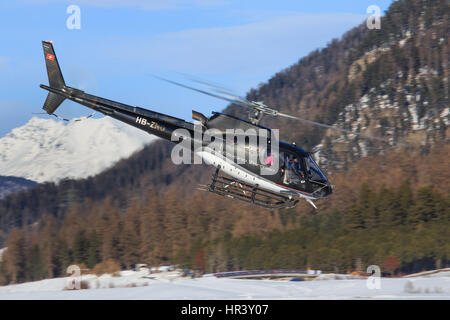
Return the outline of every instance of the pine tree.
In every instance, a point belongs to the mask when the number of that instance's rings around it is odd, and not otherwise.
[[[88,260],[89,246],[89,241],[85,233],[85,231],[81,231],[76,234],[74,241],[73,248],[73,254],[74,262],[78,264],[87,264]]]
[[[413,205],[413,195],[408,181],[404,182],[399,188],[396,193],[396,197],[392,201],[392,208],[391,210],[393,218],[393,225],[404,225],[408,223],[407,218],[410,207]]]
[[[58,269],[58,262],[56,242],[56,236],[58,224],[54,216],[50,215],[47,215],[44,220],[44,225],[41,234],[40,246],[40,250],[42,255],[42,259],[45,271],[45,276],[51,278],[57,276],[61,270]]]
[[[26,256],[25,249],[25,239],[22,230],[17,228],[13,228],[10,233],[7,243],[7,249],[4,255],[4,259],[7,271],[11,276],[11,282],[15,283],[23,281],[25,276]]]
[[[439,215],[437,208],[436,201],[437,200],[433,190],[433,186],[426,186],[417,190],[416,194],[416,198],[415,205],[411,209],[409,214],[408,219],[411,224],[416,225],[426,222],[432,221],[437,219]]]
[[[29,276],[27,277],[27,281],[34,281],[42,279],[44,275],[44,267],[43,262],[41,256],[40,248],[39,248],[38,244],[34,244],[30,249],[29,247],[29,251],[27,255],[28,259],[27,260],[27,272]]]
[[[123,227],[121,233],[120,241],[121,251],[121,261],[127,268],[131,268],[133,264],[139,263],[140,234],[139,233],[141,229],[140,226],[139,214],[138,209],[136,204],[134,204],[128,208],[123,220]]]
[[[90,234],[88,238],[89,248],[88,246],[87,259],[87,267],[91,269],[100,262],[99,241],[97,233],[94,229]]]
[[[151,220],[152,210],[147,208],[155,206],[158,207],[157,201],[158,201],[157,197],[153,195],[150,195],[147,206],[144,206],[140,212],[139,218],[140,222],[139,224],[140,228],[139,235],[140,233],[140,242],[139,240],[140,245],[138,249],[141,260],[144,263],[150,264],[153,263],[152,258],[153,243],[152,242],[152,222]]]
[[[119,214],[117,209],[112,203],[112,199],[108,199],[104,201],[102,206],[100,207],[98,219],[98,234],[101,241],[100,254],[102,261],[111,260],[118,261],[120,249],[119,248],[120,222]]]
[[[372,191],[366,183],[363,183],[360,190],[359,206],[362,213],[362,216],[364,227],[368,229],[373,229],[377,227],[379,223],[379,216],[378,207],[376,201],[376,193]]]

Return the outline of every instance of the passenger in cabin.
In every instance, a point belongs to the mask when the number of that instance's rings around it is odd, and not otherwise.
[[[272,154],[269,154],[266,158],[264,163],[267,165],[272,166],[274,162],[274,158]]]
[[[285,159],[285,169],[283,182],[286,184],[293,184],[304,183],[304,176],[299,159],[299,158],[293,155],[287,155]]]

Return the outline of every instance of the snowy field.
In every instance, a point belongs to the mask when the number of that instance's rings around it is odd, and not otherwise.
[[[407,278],[381,278],[380,289],[368,289],[367,280],[344,275],[322,275],[315,280],[309,281],[261,280],[228,279],[224,278],[207,277],[191,279],[182,277],[176,272],[165,272],[157,274],[149,274],[145,272],[124,271],[118,276],[105,275],[98,277],[94,275],[81,276],[81,280],[88,284],[90,289],[80,290],[63,290],[68,284],[69,278],[60,278],[0,287],[0,300],[23,299],[58,299],[62,300],[83,299],[109,300],[116,299],[144,300],[173,299],[177,300],[186,299],[203,300],[226,299],[393,299],[443,299],[450,300],[450,270]]]

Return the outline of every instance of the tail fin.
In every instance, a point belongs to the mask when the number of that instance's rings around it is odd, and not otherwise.
[[[42,42],[49,82],[50,87],[57,89],[61,89],[65,87],[65,82],[60,69],[57,58],[54,51],[52,43],[44,41]],[[49,92],[49,93],[45,102],[43,108],[48,114],[52,114],[60,105],[65,99],[64,97],[53,92]]]
[[[42,41],[46,65],[49,81],[50,86],[54,88],[58,88],[59,89],[65,87],[65,82],[60,69],[52,44],[53,43]]]

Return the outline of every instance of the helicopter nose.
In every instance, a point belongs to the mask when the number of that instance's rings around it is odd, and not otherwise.
[[[327,183],[326,186],[325,185],[321,191],[321,196],[324,198],[328,197],[332,194],[334,189],[334,185],[333,185],[329,183]]]
[[[327,195],[331,195],[333,192],[335,187],[336,186],[330,183],[327,183]]]

